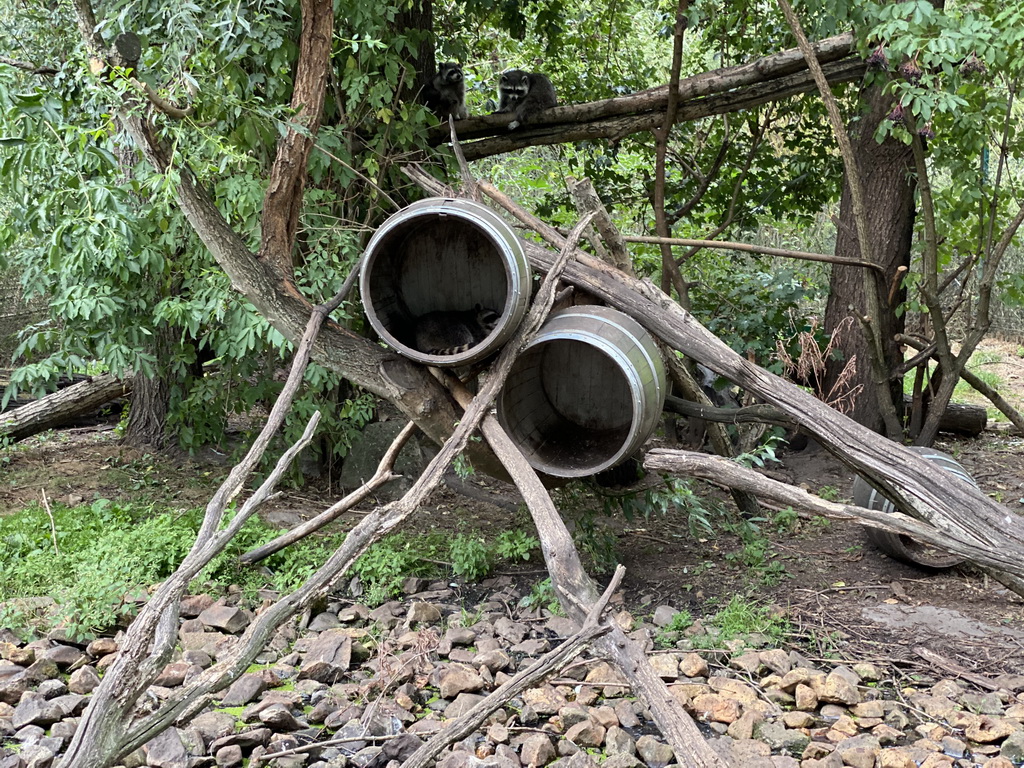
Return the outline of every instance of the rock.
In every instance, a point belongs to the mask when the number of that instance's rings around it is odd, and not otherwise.
[[[909,750],[897,747],[899,748],[888,748],[880,750],[877,756],[877,768],[917,768],[918,764]]]
[[[675,654],[664,654],[656,653],[648,657],[650,663],[655,672],[662,680],[673,681],[677,679],[679,675],[679,657]]]
[[[850,676],[842,673],[837,669],[828,674],[822,687],[817,692],[819,701],[848,705],[854,705],[860,702],[861,698],[855,682],[851,682]]]
[[[327,684],[332,684],[341,679],[348,670],[352,661],[353,639],[341,629],[332,629],[322,633],[315,639],[307,652],[299,671],[298,679],[312,679]]]
[[[12,725],[15,730],[19,730],[27,725],[33,724],[41,726],[49,726],[63,718],[65,713],[54,702],[48,701],[40,695],[33,692],[22,695],[21,700],[15,708],[11,718]]]
[[[233,707],[244,706],[257,698],[268,687],[262,675],[255,673],[245,673],[235,680],[225,693],[220,702],[221,707]]]
[[[641,760],[651,768],[662,768],[674,760],[674,753],[671,747],[649,734],[640,737],[636,742],[637,753]]]
[[[449,699],[463,692],[478,692],[484,687],[484,680],[473,668],[459,664],[452,664],[442,675],[439,681],[440,694],[442,698]]]
[[[68,682],[68,688],[71,692],[84,695],[92,692],[100,684],[100,678],[94,667],[88,665],[80,668],[71,673]]]
[[[208,747],[216,740],[233,734],[235,729],[235,718],[224,712],[211,711],[201,714],[192,719],[190,726],[197,731],[203,740],[204,747]]]
[[[642,768],[643,764],[632,754],[619,753],[619,754],[611,755],[601,763],[601,768]]]
[[[47,650],[42,654],[41,658],[53,661],[61,670],[66,670],[81,659],[84,654],[81,650],[68,645],[58,644]]]
[[[754,726],[753,733],[754,737],[765,742],[773,751],[779,751],[791,754],[802,754],[810,742],[809,736],[801,731],[789,729],[778,723],[760,723]]]
[[[287,705],[280,703],[275,703],[261,710],[258,715],[260,722],[271,728],[276,732],[291,732],[306,727],[304,723],[302,723],[296,719]]]
[[[1024,729],[1019,729],[1008,735],[1002,744],[999,755],[1015,763],[1019,763],[1024,762]]]
[[[690,652],[683,655],[679,662],[679,669],[682,675],[690,678],[699,677],[707,677],[709,670],[706,660],[697,653]]]
[[[439,623],[442,617],[440,609],[435,604],[419,601],[411,603],[406,619],[406,624],[423,623]]]
[[[458,717],[468,711],[485,698],[482,694],[464,692],[458,695],[444,710],[445,717],[450,719]]]
[[[474,667],[486,667],[493,674],[503,670],[508,669],[511,663],[511,658],[506,652],[500,649],[494,649],[488,651],[482,652],[473,657],[472,663]]]
[[[57,664],[51,659],[39,658],[24,670],[25,678],[32,682],[39,683],[49,679],[55,679],[60,677],[60,670]]]
[[[188,756],[177,728],[169,727],[142,747],[146,757],[146,764],[155,768],[187,768]]]
[[[168,663],[153,682],[152,685],[164,687],[176,687],[182,684],[191,667],[189,663],[183,661]]]
[[[760,653],[752,651],[748,651],[737,656],[732,657],[729,662],[730,667],[747,673],[752,675],[756,674],[762,665]]]
[[[557,768],[596,768],[596,764],[592,758],[585,752],[579,751],[569,756],[559,760],[552,764]]]
[[[675,607],[667,605],[659,605],[655,610],[651,620],[654,625],[662,628],[668,626],[679,612]]]
[[[631,755],[636,755],[636,744],[632,736],[624,729],[616,725],[607,729],[604,740],[605,750],[608,755],[618,755],[622,754]]]
[[[537,714],[543,716],[556,714],[560,709],[568,704],[566,697],[549,685],[545,685],[538,688],[531,688],[524,691],[522,698]]]
[[[605,729],[602,727],[592,722],[589,719],[578,723],[568,729],[565,734],[565,738],[582,748],[595,748],[600,747],[603,742],[605,735]]]
[[[237,745],[229,745],[218,750],[215,755],[215,764],[221,768],[237,768],[243,764],[243,753],[241,747]]]
[[[575,705],[569,705],[560,709],[558,713],[558,717],[561,721],[563,728],[566,730],[579,723],[588,721],[590,719],[588,709],[584,707]]]
[[[313,617],[306,629],[311,632],[321,632],[329,629],[341,627],[342,623],[336,614],[324,611]]]
[[[1006,719],[987,716],[981,716],[973,723],[965,728],[964,733],[967,739],[984,744],[1000,741],[1010,736],[1015,730],[1019,729],[1020,725]]]
[[[739,740],[752,739],[755,725],[763,721],[763,717],[760,712],[752,710],[747,710],[735,721],[728,725],[727,734],[735,740]],[[793,713],[785,713],[788,715]]]
[[[600,662],[589,671],[585,678],[586,682],[596,686],[600,685],[605,696],[611,698],[627,694],[629,690],[629,684],[619,670],[606,662]]]
[[[814,690],[806,684],[801,683],[796,685],[794,690],[795,700],[795,706],[798,710],[809,711],[815,710],[818,705],[818,697]]]
[[[521,643],[529,635],[529,627],[522,623],[514,621],[505,616],[501,616],[494,624],[494,630],[496,634],[513,644]]]
[[[215,604],[215,599],[211,596],[206,594],[194,595],[189,594],[182,597],[180,602],[179,611],[180,616],[184,618],[196,618],[203,612]]]
[[[523,741],[520,752],[520,758],[523,765],[527,768],[532,768],[545,765],[555,759],[555,749],[550,737],[543,734],[532,734]]]
[[[251,619],[247,613],[236,607],[216,604],[202,611],[198,617],[204,626],[225,632],[229,634],[236,634],[249,625]]]
[[[188,632],[179,630],[179,644],[184,652],[196,650],[203,651],[211,657],[215,658],[227,651],[229,647],[233,645],[234,639],[219,632]],[[112,655],[102,659],[112,658]]]
[[[780,649],[770,649],[759,652],[760,663],[773,672],[781,676],[789,672],[792,667],[788,653]]]
[[[694,698],[692,704],[697,717],[712,722],[719,722],[728,724],[734,722],[740,717],[741,711],[739,702],[735,700],[722,695],[709,693],[700,695]]]
[[[835,752],[841,756],[845,764],[854,768],[875,768],[876,756],[881,750],[880,744],[875,736],[868,734],[863,734],[838,742]]]
[[[614,711],[620,725],[624,728],[635,728],[639,726],[640,722],[633,708],[632,702],[625,700],[615,703]]]

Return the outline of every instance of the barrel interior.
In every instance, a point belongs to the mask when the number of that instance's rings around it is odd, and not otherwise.
[[[426,212],[393,227],[376,245],[368,279],[373,309],[383,328],[400,344],[413,349],[416,318],[431,312],[469,311],[477,305],[504,314],[509,300],[510,278],[501,246],[494,236],[476,222],[457,216]]]
[[[500,409],[510,435],[534,466],[550,474],[562,476],[580,476],[604,469],[616,460],[629,438],[635,416],[634,401],[627,378],[615,360],[595,346],[570,339],[557,339],[530,347],[517,361],[502,391]]]

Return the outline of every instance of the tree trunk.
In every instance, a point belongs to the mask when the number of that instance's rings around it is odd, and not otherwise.
[[[892,370],[903,361],[901,348],[895,341],[895,335],[902,332],[905,319],[896,316],[895,310],[907,294],[898,282],[902,276],[898,268],[909,266],[911,240],[915,215],[912,152],[909,147],[889,137],[881,145],[874,140],[874,132],[892,108],[892,97],[884,93],[881,85],[871,86],[863,95],[869,109],[851,129],[853,147],[864,186],[866,214],[875,237],[876,258],[887,276],[877,298],[882,311],[880,332],[888,370]],[[856,373],[849,387],[861,387],[849,416],[859,423],[875,431],[882,432],[882,419],[871,377],[870,352],[858,319],[867,315],[862,268],[833,265],[824,329],[831,335],[847,317],[855,317],[854,327],[842,334],[838,344],[844,359],[829,362],[823,389],[826,393],[833,390],[847,362],[856,356]],[[861,258],[860,247],[853,221],[848,179],[844,180],[835,253],[845,258]],[[898,408],[902,406],[902,381],[891,382],[891,395]]]

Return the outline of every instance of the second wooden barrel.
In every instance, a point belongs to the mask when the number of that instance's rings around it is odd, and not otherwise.
[[[635,320],[616,310],[598,306],[578,306],[553,313],[518,358],[497,400],[497,418],[536,470],[557,477],[579,477],[594,474],[619,464],[641,447],[658,424],[666,393],[665,367],[654,339]]]

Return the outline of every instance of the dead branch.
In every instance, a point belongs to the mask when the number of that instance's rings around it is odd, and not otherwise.
[[[424,768],[447,746],[472,734],[488,716],[514,697],[551,675],[563,669],[565,665],[585,651],[593,642],[595,638],[609,631],[609,627],[599,625],[598,621],[615,587],[621,580],[624,569],[620,565],[611,583],[588,617],[583,627],[579,631],[495,690],[455,721],[436,734],[420,747],[402,764],[402,768]]]
[[[777,0],[789,26],[795,35],[826,109],[845,166],[858,242],[864,262],[877,263],[875,248],[864,204],[864,187],[852,146],[827,77],[816,53],[806,37],[801,25],[788,0]],[[902,436],[902,428],[890,393],[884,346],[880,334],[882,312],[878,297],[880,292],[879,283],[885,277],[866,270],[863,274],[864,293],[867,307],[867,318],[862,320],[862,328],[866,339],[877,402],[888,438],[897,439]]]
[[[634,275],[632,261],[623,237],[612,220],[589,178],[577,180],[569,178],[568,188],[579,213],[583,215],[591,211],[595,211],[594,225],[607,248],[608,256],[605,260],[626,274]]]
[[[394,464],[403,447],[417,430],[415,423],[408,422],[389,447],[382,458],[373,476],[362,485],[326,510],[309,520],[304,522],[271,541],[240,556],[240,563],[249,564],[258,562],[329,524],[354,507],[383,485],[396,477],[393,471]]]
[[[677,245],[689,247],[733,250],[811,261],[840,264],[862,267],[883,272],[879,265],[856,259],[852,259],[831,255],[776,248],[732,241],[709,240],[682,238],[665,238],[653,236],[623,235],[623,241],[637,243]]]
[[[891,533],[906,535],[968,559],[989,572],[999,571],[999,580],[1019,594],[1024,594],[1024,565],[1019,550],[1000,548],[966,532],[946,525],[940,519],[929,525],[901,512],[890,513],[826,501],[804,490],[773,480],[734,462],[689,451],[658,449],[650,451],[645,460],[645,468],[682,474],[731,487],[738,487],[781,504],[835,519],[852,519]],[[953,476],[936,469],[936,482],[944,492],[949,490]]]

